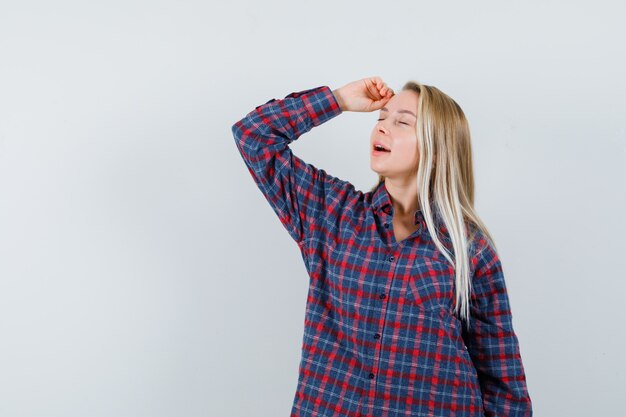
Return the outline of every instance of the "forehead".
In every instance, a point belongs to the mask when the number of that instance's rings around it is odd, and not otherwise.
[[[403,113],[407,110],[416,115],[418,103],[418,94],[415,92],[407,90],[404,90],[400,92],[395,94],[385,105],[385,106],[379,110],[384,113],[393,113],[398,112]]]

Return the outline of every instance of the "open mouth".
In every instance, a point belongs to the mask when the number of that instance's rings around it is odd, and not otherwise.
[[[386,148],[381,145],[377,144],[376,143],[373,147],[373,151],[376,152],[390,152],[390,150]]]

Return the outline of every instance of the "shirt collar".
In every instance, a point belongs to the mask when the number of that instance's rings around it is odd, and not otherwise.
[[[377,213],[383,211],[388,214],[392,214],[393,208],[390,197],[385,185],[384,181],[379,183],[374,191],[372,198],[372,205],[374,209]],[[423,221],[424,218],[422,210],[418,209],[414,214],[414,224],[418,224],[419,222]]]

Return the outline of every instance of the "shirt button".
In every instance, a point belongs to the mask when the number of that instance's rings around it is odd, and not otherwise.
[[[384,223],[384,227],[387,228],[389,228],[389,223],[385,222],[387,223]]]
[[[369,379],[372,379],[376,376],[372,373],[369,374]]]
[[[386,296],[387,295],[383,293],[379,295],[380,300],[381,299],[384,299]]]
[[[376,333],[374,336],[375,339],[379,339],[380,338],[380,334]]]
[[[389,261],[393,261],[395,259],[393,255],[389,257]]]

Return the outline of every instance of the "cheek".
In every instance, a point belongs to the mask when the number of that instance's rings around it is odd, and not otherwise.
[[[407,142],[403,142],[398,146],[397,147],[398,149],[405,159],[414,159],[417,154],[417,150],[416,145],[415,143]]]
[[[399,146],[395,149],[399,152],[396,152],[396,157],[398,161],[402,161],[401,164],[412,167],[416,164],[419,159],[418,156],[418,152],[415,144],[404,144],[401,146]]]

